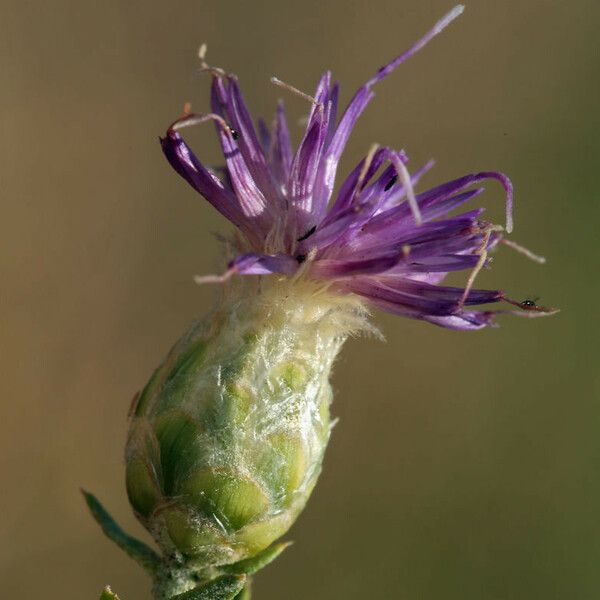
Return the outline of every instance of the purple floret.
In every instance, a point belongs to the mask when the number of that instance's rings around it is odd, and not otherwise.
[[[475,273],[487,263],[487,252],[502,239],[501,228],[481,220],[482,208],[452,216],[448,214],[482,192],[483,188],[468,189],[486,180],[497,179],[506,191],[506,232],[512,230],[512,184],[504,174],[492,171],[468,175],[415,195],[413,189],[422,175],[433,166],[432,161],[410,175],[406,153],[376,145],[346,178],[333,198],[338,165],[353,127],[374,95],[371,88],[427,43],[463,11],[460,5],[436,24],[434,28],[408,50],[378,70],[377,74],[358,90],[337,122],[338,83],[332,83],[329,71],[322,76],[315,92],[305,132],[297,150],[293,152],[283,104],[279,103],[271,129],[261,121],[256,131],[235,76],[212,68],[211,114],[187,114],[175,122],[161,141],[164,152],[173,168],[243,233],[246,252],[233,259],[225,276],[282,274],[293,277],[301,268],[303,276],[329,283],[337,292],[355,294],[383,310],[456,330],[480,329],[493,323],[494,311],[473,311],[469,307],[506,300],[502,292],[472,289],[473,275],[465,288],[446,287],[439,284],[450,271],[468,270]],[[214,120],[224,155],[226,177],[220,178],[196,158],[179,133],[180,128],[210,120]]]

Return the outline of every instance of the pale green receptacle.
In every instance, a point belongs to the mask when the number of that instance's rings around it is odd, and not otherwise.
[[[317,480],[330,431],[329,406],[332,394],[328,379],[333,360],[352,325],[348,306],[330,301],[328,295],[285,282],[258,283],[229,288],[222,303],[207,320],[191,328],[176,345],[142,391],[132,416],[126,455],[128,495],[136,514],[167,554],[202,568],[232,563],[256,555],[287,531],[305,504]]]

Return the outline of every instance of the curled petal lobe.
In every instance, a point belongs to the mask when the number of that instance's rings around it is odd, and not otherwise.
[[[254,238],[256,227],[252,220],[245,212],[239,202],[238,197],[230,192],[217,177],[202,165],[177,131],[170,129],[161,141],[163,152],[171,165],[186,181],[230,221],[248,235]]]

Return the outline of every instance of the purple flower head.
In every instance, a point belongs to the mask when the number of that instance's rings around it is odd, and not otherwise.
[[[223,280],[233,275],[262,275],[277,274],[321,280],[340,293],[358,295],[380,309],[449,328],[466,330],[479,329],[491,324],[496,311],[474,311],[470,307],[504,300],[516,305],[520,310],[510,312],[532,316],[549,312],[531,302],[510,301],[501,291],[472,289],[476,273],[488,263],[488,251],[501,242],[520,248],[504,239],[501,231],[512,231],[512,184],[504,174],[493,171],[470,174],[417,194],[414,189],[421,176],[432,167],[432,161],[410,174],[405,152],[375,145],[346,178],[333,198],[338,165],[351,131],[374,95],[372,88],[439,33],[464,10],[458,5],[408,50],[378,70],[370,80],[358,89],[338,121],[338,83],[332,83],[329,71],[322,76],[312,98],[274,79],[275,84],[283,85],[310,100],[312,106],[302,140],[294,153],[283,106],[280,102],[271,129],[260,120],[256,129],[242,96],[236,77],[203,64],[212,75],[211,114],[187,114],[175,122],[161,141],[164,153],[175,170],[241,231],[243,242],[239,255],[231,261],[225,275],[212,280]],[[199,161],[180,135],[181,128],[208,121],[214,121],[226,164],[222,178]],[[448,214],[484,191],[482,187],[472,187],[491,179],[499,181],[506,193],[506,228],[481,220],[483,209],[468,210],[452,217]],[[470,275],[464,288],[439,285],[450,271],[469,270]]]

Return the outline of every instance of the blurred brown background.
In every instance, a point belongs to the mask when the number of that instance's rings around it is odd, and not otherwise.
[[[600,596],[600,431],[597,335],[599,88],[598,3],[591,1],[530,0],[497,2],[476,0],[449,30],[376,89],[377,96],[352,137],[346,168],[375,141],[406,148],[417,165],[433,155],[439,163],[425,183],[432,184],[479,169],[502,169],[511,175],[516,189],[516,239],[549,258],[543,268],[504,248],[478,283],[505,289],[519,299],[541,295],[540,303],[562,307],[560,316],[530,321],[504,317],[501,329],[462,334],[378,314],[377,320],[389,341],[353,340],[336,367],[334,413],[339,416],[320,485],[290,536],[297,543],[256,579],[256,600],[386,599],[421,600],[595,599]],[[448,0],[353,2],[262,2],[121,0],[36,2],[2,0],[0,17],[2,249],[2,344],[0,576],[2,598],[93,599],[107,582],[126,600],[148,599],[149,583],[139,568],[106,540],[85,510],[78,487],[93,489],[128,530],[148,539],[131,514],[124,492],[122,456],[129,402],[186,324],[209,308],[214,290],[193,285],[192,275],[218,269],[218,245],[208,232],[228,230],[224,221],[169,168],[156,140],[189,100],[198,111],[208,108],[208,80],[196,73],[198,43],[207,41],[210,61],[238,73],[253,113],[269,116],[281,92],[267,81],[274,74],[309,92],[326,67],[341,80],[344,100],[383,63],[411,43],[451,6]],[[191,144],[209,162],[219,159],[211,127],[189,133]],[[502,193],[493,182],[483,199],[495,219],[502,221]],[[285,100],[292,116],[301,117],[307,105],[291,96]]]

